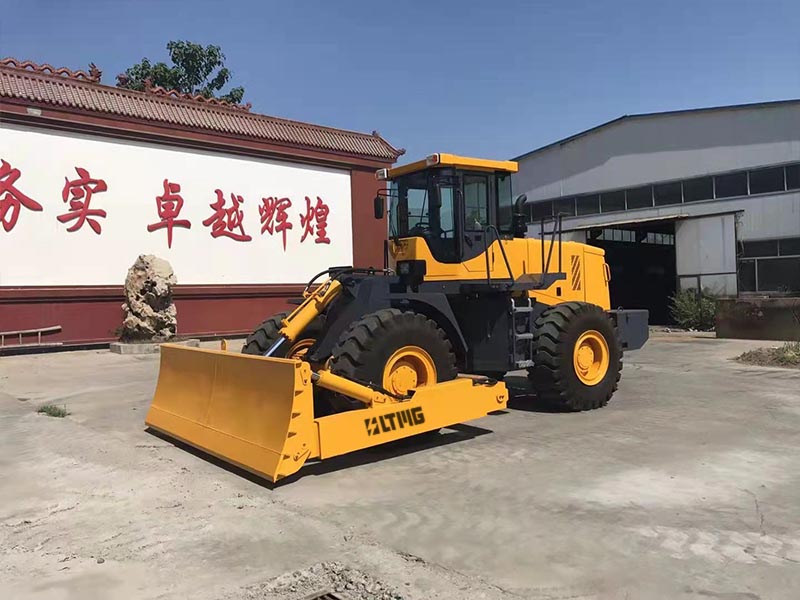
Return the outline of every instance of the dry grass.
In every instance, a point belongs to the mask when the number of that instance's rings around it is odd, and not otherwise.
[[[746,352],[737,357],[736,360],[746,363],[763,366],[771,366],[793,368],[800,368],[800,342],[788,342],[778,347],[773,347],[761,348]]]
[[[46,404],[41,406],[37,409],[37,413],[42,414],[53,417],[60,418],[65,417],[70,414],[66,407],[66,405],[60,406],[52,404]]]

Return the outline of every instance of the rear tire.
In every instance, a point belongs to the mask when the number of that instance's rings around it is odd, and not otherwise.
[[[534,367],[528,369],[528,377],[539,399],[560,410],[573,411],[592,410],[606,405],[617,388],[622,368],[622,348],[615,325],[607,314],[599,306],[580,302],[568,302],[546,309],[536,321],[534,336]],[[597,341],[597,355],[605,354],[607,364],[604,375],[599,367],[594,373],[579,373],[580,361],[575,346],[587,336]]]

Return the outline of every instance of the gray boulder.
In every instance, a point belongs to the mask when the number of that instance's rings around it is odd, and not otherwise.
[[[177,311],[173,301],[173,287],[177,282],[173,269],[167,261],[152,255],[140,255],[128,272],[125,282],[125,302],[122,306],[125,314],[120,339],[124,341],[166,341],[175,337],[177,330]]]

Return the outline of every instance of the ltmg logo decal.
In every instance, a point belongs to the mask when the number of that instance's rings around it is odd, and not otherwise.
[[[417,407],[375,417],[364,419],[366,429],[369,436],[378,435],[378,434],[419,425],[425,423],[425,418],[422,407]]]

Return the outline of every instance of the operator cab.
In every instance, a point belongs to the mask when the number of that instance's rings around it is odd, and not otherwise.
[[[382,193],[389,198],[389,235],[392,240],[419,236],[425,240],[434,258],[441,263],[461,263],[481,254],[496,239],[524,237],[525,219],[519,213],[525,197],[520,197],[515,204],[512,194],[511,174],[518,171],[517,162],[478,159],[446,154],[434,154],[423,160],[390,169],[381,169],[376,172],[377,179],[389,182],[389,188]],[[382,219],[384,203],[381,193],[375,199],[375,216]]]

